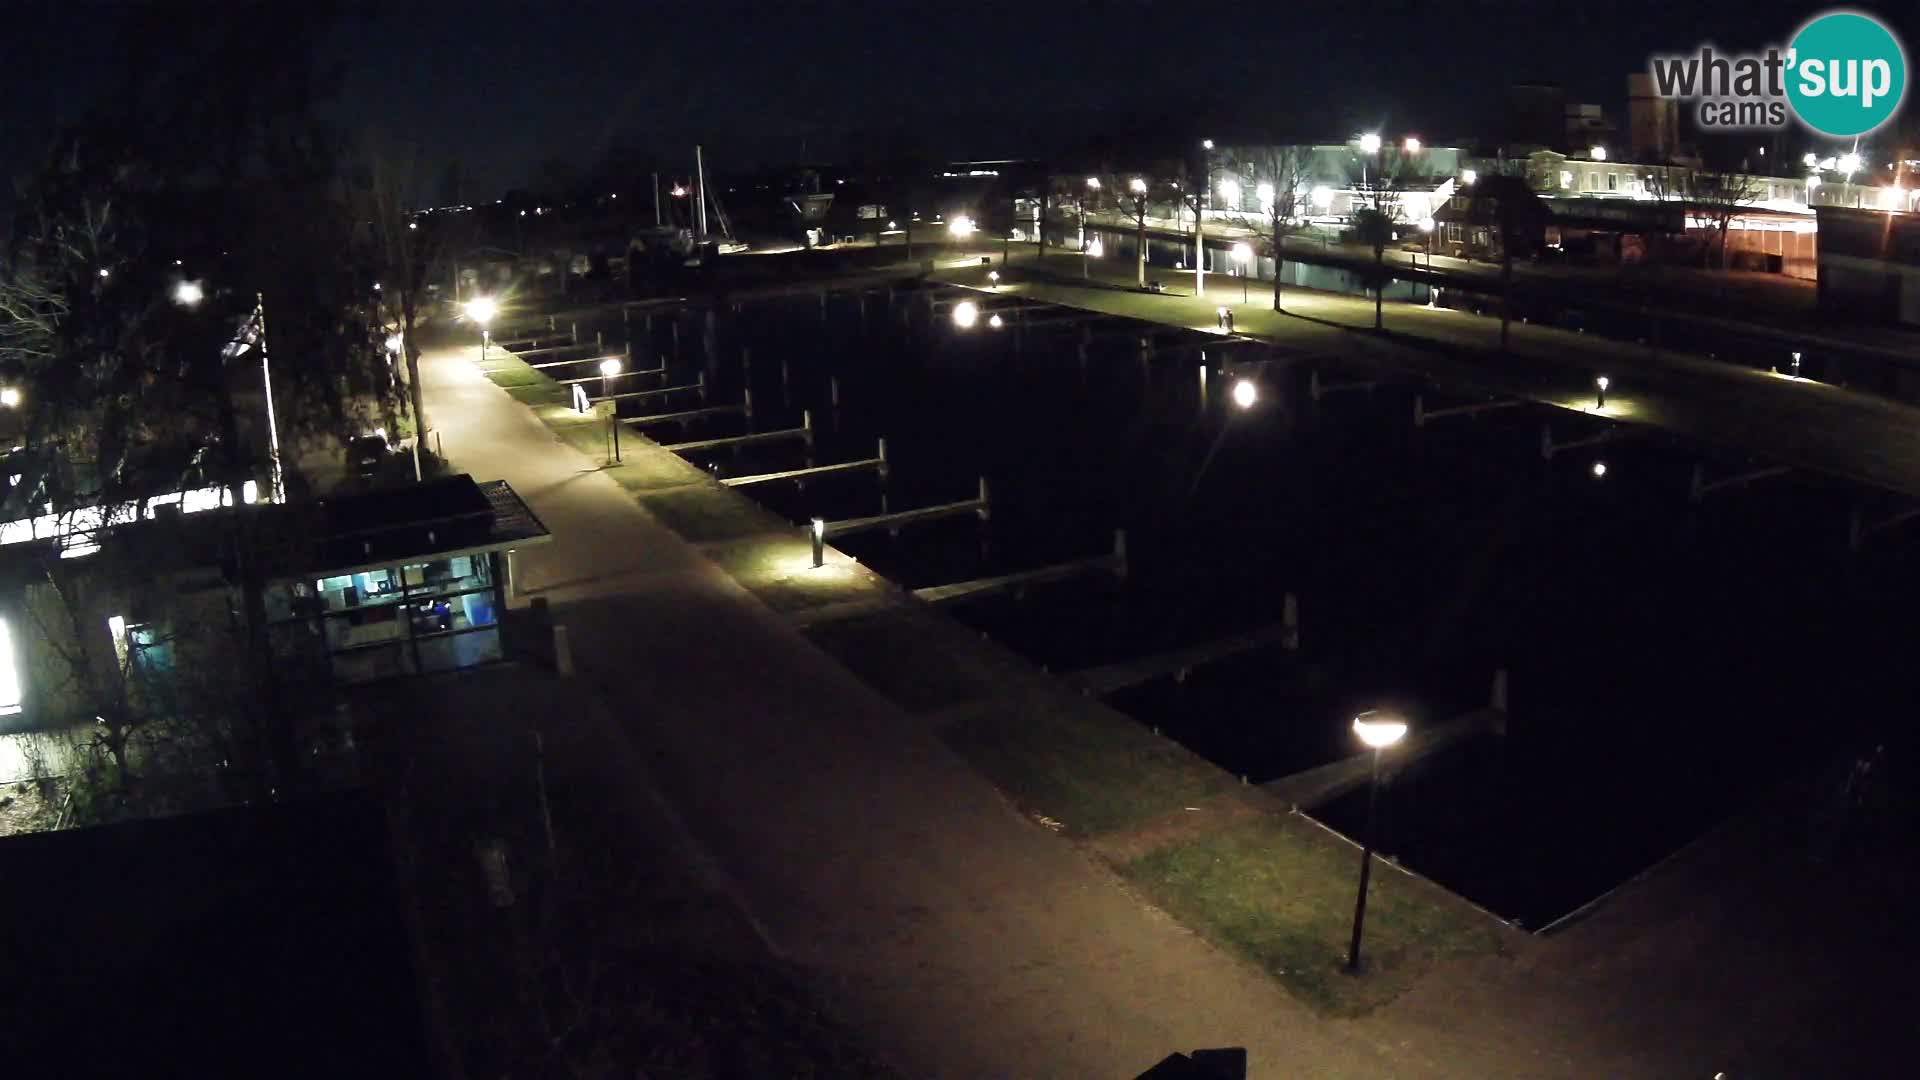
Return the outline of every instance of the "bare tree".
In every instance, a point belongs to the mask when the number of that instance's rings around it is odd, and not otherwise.
[[[1760,198],[1764,187],[1751,176],[1723,171],[1668,166],[1656,169],[1649,175],[1648,189],[1656,199],[1681,204],[1682,213],[1688,218],[1697,218],[1706,224],[1709,240],[1702,250],[1702,266],[1713,264],[1717,249],[1719,266],[1723,269],[1729,265],[1728,237],[1731,221]]]
[[[1403,160],[1398,151],[1386,150],[1379,155],[1376,168],[1364,171],[1353,183],[1354,197],[1350,215],[1355,235],[1370,247],[1374,253],[1373,288],[1375,295],[1375,330],[1383,329],[1383,296],[1389,277],[1384,262],[1384,251],[1394,234],[1396,225],[1405,219],[1402,192]]]
[[[1244,179],[1252,180],[1261,209],[1260,217],[1248,219],[1256,235],[1271,252],[1275,261],[1275,274],[1273,290],[1273,311],[1282,311],[1282,271],[1286,238],[1303,229],[1310,176],[1307,154],[1301,146],[1263,146],[1240,154],[1235,161]]]
[[[1501,350],[1508,350],[1513,312],[1513,261],[1517,252],[1531,252],[1550,216],[1549,210],[1525,179],[1519,176],[1495,174],[1479,178],[1470,188],[1467,218],[1470,226],[1487,229],[1498,247],[1502,282],[1501,325]]]
[[[399,354],[406,371],[406,394],[414,435],[412,442],[416,481],[422,477],[421,457],[429,431],[419,374],[420,350],[415,333],[432,267],[436,261],[435,241],[440,235],[440,221],[423,222],[409,211],[405,202],[413,182],[413,152],[383,149],[369,140],[361,201],[371,234],[369,238],[378,277],[374,284],[374,301],[382,326],[393,326]]]
[[[1147,287],[1147,224],[1149,207],[1155,185],[1148,177],[1140,174],[1119,174],[1102,178],[1098,190],[1130,223],[1135,230],[1136,286],[1143,289]]]

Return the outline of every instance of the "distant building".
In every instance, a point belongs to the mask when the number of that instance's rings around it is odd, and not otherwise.
[[[1655,163],[1668,163],[1678,152],[1678,102],[1674,99],[1659,97],[1651,74],[1642,72],[1628,75],[1628,154],[1632,160]]]
[[[1566,104],[1564,114],[1564,140],[1562,146],[1574,153],[1583,153],[1591,147],[1618,146],[1618,132],[1607,119],[1601,107],[1594,104]]]
[[[1816,208],[1821,241],[1818,262],[1818,305],[1823,312],[1873,321],[1920,327],[1920,214],[1822,206]]]

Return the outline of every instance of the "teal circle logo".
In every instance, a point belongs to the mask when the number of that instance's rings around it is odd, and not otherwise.
[[[1856,136],[1876,130],[1896,113],[1905,94],[1907,73],[1904,51],[1896,36],[1875,18],[1855,12],[1841,11],[1818,16],[1803,26],[1790,44],[1786,90],[1790,104],[1803,123],[1819,133],[1835,137]]]

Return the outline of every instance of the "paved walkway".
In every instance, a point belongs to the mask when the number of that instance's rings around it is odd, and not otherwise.
[[[1091,285],[1079,282],[1080,258],[1066,255],[1048,258],[1045,279],[1023,280],[1018,272],[1034,266],[1031,249],[1013,258],[1014,279],[998,292],[1214,333],[1218,305],[1231,308],[1239,335],[1276,344],[1288,353],[1377,366],[1468,394],[1524,397],[1565,411],[1557,438],[1597,431],[1601,420],[1660,428],[1738,455],[1756,455],[1920,498],[1920,408],[1843,388],[1666,350],[1652,350],[1538,325],[1514,324],[1511,352],[1499,353],[1499,319],[1417,304],[1384,304],[1385,334],[1373,334],[1374,303],[1366,298],[1299,289],[1283,289],[1284,314],[1272,311],[1271,283],[1251,291],[1245,304],[1237,280],[1212,276],[1204,299],[1192,296],[1192,272],[1150,269],[1149,278],[1166,283],[1165,296],[1132,291],[1133,266],[1103,265]],[[944,279],[973,286],[986,284],[980,270],[943,271]],[[1593,379],[1603,373],[1612,380],[1605,411],[1596,407]]]
[[[554,542],[518,555],[521,589],[548,597],[569,632],[582,673],[601,685],[642,745],[653,745],[682,814],[725,869],[776,947],[819,975],[821,992],[886,1056],[910,1075],[1128,1077],[1173,1051],[1232,1044],[1249,1047],[1255,1077],[1445,1075],[1426,1048],[1388,1035],[1379,1024],[1322,1020],[1265,977],[1210,946],[1131,895],[1114,876],[1072,845],[1018,816],[988,782],[948,751],[926,725],[877,696],[640,507],[596,463],[558,442],[532,414],[477,373],[474,349],[429,351],[421,360],[428,408],[456,468],[512,483],[552,531]],[[1462,1062],[1457,1074],[1486,1074]]]

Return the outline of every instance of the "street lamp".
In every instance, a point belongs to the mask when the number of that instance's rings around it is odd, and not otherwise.
[[[492,298],[483,296],[472,299],[465,303],[464,308],[467,317],[482,329],[481,363],[486,362],[490,336],[489,324],[498,312],[497,304]]]
[[[1420,153],[1422,147],[1422,141],[1417,137],[1413,136],[1409,136],[1405,138],[1403,145],[1405,152],[1411,155]]]
[[[1218,186],[1219,192],[1228,209],[1238,211],[1241,194],[1241,188],[1236,179],[1228,178],[1221,181]]]
[[[1590,148],[1589,155],[1591,160],[1598,162],[1603,162],[1607,160],[1607,151],[1604,146],[1596,145]]]
[[[1602,479],[1606,476],[1608,469],[1607,464],[1601,460],[1595,460],[1591,466],[1591,475],[1596,479]]]
[[[1258,402],[1258,391],[1256,385],[1249,379],[1239,379],[1235,384],[1231,393],[1232,400],[1237,407],[1243,410],[1250,410]]]
[[[989,327],[993,329],[1001,329],[1004,325],[1003,317],[996,313],[990,316],[988,322]]]
[[[968,215],[962,214],[956,216],[949,221],[948,226],[950,235],[957,239],[965,239],[973,235],[976,227],[972,219]]]
[[[0,407],[16,408],[20,405],[22,398],[20,390],[12,385],[0,389]]]
[[[1461,179],[1463,186],[1472,186],[1477,180],[1477,170],[1469,168],[1463,170],[1461,174]]]
[[[1235,244],[1231,251],[1232,258],[1239,268],[1239,272],[1243,282],[1243,304],[1248,303],[1248,271],[1253,255],[1253,248],[1245,242],[1240,242]]]
[[[173,298],[176,303],[186,307],[194,307],[203,300],[204,294],[202,286],[196,282],[183,280],[176,285],[173,294]]]
[[[963,329],[970,329],[977,323],[979,311],[977,305],[969,300],[963,300],[956,304],[952,310],[951,317],[956,327]]]
[[[1361,870],[1349,954],[1346,967],[1348,973],[1357,973],[1360,965],[1360,952],[1374,840],[1377,826],[1377,806],[1379,786],[1379,767],[1381,752],[1399,743],[1407,733],[1407,724],[1396,716],[1369,709],[1353,719],[1353,730],[1360,740],[1372,750],[1370,772],[1367,823],[1362,842]]]
[[[1376,133],[1367,133],[1360,136],[1359,143],[1362,153],[1370,157],[1379,154],[1382,144],[1380,136]],[[1363,188],[1368,186],[1367,161],[1363,158],[1362,165],[1363,171],[1362,184]]]
[[[1610,384],[1609,377],[1602,375],[1596,378],[1595,383],[1597,390],[1597,408],[1606,409],[1606,393]]]
[[[599,368],[603,378],[603,397],[608,399],[608,418],[613,450],[613,464],[621,464],[621,457],[617,413],[618,407],[616,402],[612,400],[611,379],[621,373],[622,365],[620,359],[608,357],[600,361]]]
[[[1136,195],[1142,195],[1146,194],[1148,187],[1146,181],[1140,177],[1132,177],[1129,182],[1129,188],[1130,192]]]
[[[1850,152],[1838,158],[1837,165],[1838,171],[1842,172],[1847,186],[1843,194],[1842,202],[1851,196],[1851,176],[1858,170],[1863,167],[1863,160],[1857,152]]]

